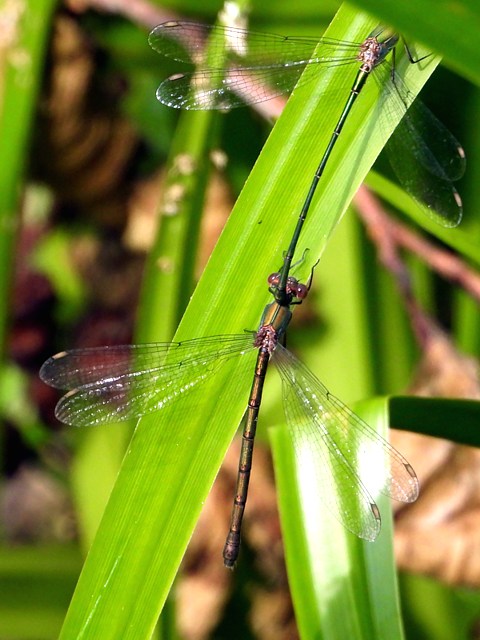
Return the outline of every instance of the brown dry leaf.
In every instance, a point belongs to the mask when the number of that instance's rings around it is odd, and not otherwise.
[[[253,594],[252,621],[252,627],[256,637],[266,640],[297,640],[299,637],[294,615],[292,602],[288,590],[275,589],[271,590],[261,589],[255,589]]]
[[[177,608],[177,622],[181,637],[187,640],[200,640],[211,637],[211,632],[218,624],[229,596],[229,587],[231,580],[231,573],[224,568],[221,555],[229,517],[225,483],[229,484],[224,471],[222,469],[207,499],[186,555],[176,590]]]
[[[64,487],[50,475],[41,469],[25,465],[18,469],[14,476],[4,484],[0,498],[0,522],[5,533],[7,540],[11,543],[41,542],[46,543],[71,541],[74,537],[75,533],[73,510]]]
[[[396,518],[395,547],[398,564],[402,569],[431,576],[450,584],[476,587],[480,586],[480,549],[478,542],[480,531],[480,451],[472,447],[458,445],[449,441],[403,432],[393,432],[392,437],[393,444],[402,451],[416,471],[420,481],[421,491],[417,503],[399,508]],[[437,329],[431,332],[412,391],[421,396],[454,397],[476,399],[480,397],[478,366],[475,360],[459,353],[446,335]]]
[[[95,52],[88,37],[73,18],[61,13],[55,19],[51,43],[48,88],[42,100],[36,135],[34,162],[39,177],[53,187],[62,200],[77,209],[94,217],[104,225],[113,229],[121,229],[125,221],[127,196],[130,192],[130,185],[127,179],[139,143],[137,134],[131,124],[114,109],[120,90],[111,93],[95,80]],[[100,107],[103,98],[106,107]]]

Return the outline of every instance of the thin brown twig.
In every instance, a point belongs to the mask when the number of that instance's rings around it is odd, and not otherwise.
[[[430,266],[431,269],[446,279],[460,286],[476,300],[480,303],[480,274],[468,266],[462,259],[448,251],[435,245],[428,240],[420,236],[406,226],[388,216],[378,201],[366,187],[362,187],[358,192],[355,198],[355,203],[361,216],[368,228],[371,236],[379,248],[381,254],[401,247],[413,253]]]
[[[420,345],[425,348],[431,337],[439,331],[436,323],[419,305],[413,290],[409,271],[400,254],[400,249],[406,249],[415,254],[436,272],[446,279],[459,285],[475,299],[480,302],[480,275],[465,264],[463,260],[446,250],[438,247],[399,222],[391,218],[385,211],[378,200],[366,187],[361,187],[354,198],[358,212],[366,227],[367,231],[378,251],[379,259],[392,274],[396,280],[410,316],[414,332]]]
[[[91,9],[104,13],[117,14],[145,28],[150,29],[162,22],[180,19],[180,14],[167,10],[151,4],[148,0],[66,0],[66,4],[70,10],[76,13],[83,13]]]

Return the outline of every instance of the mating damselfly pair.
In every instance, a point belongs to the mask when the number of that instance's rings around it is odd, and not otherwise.
[[[378,491],[404,502],[414,501],[418,494],[418,481],[412,468],[400,454],[338,399],[284,346],[285,333],[292,315],[291,307],[305,300],[309,287],[291,276],[291,265],[306,216],[324,167],[356,98],[371,71],[383,63],[398,41],[397,35],[376,30],[360,45],[323,40],[318,45],[327,47],[328,54],[315,60],[305,55],[294,70],[289,50],[277,68],[279,78],[299,77],[299,71],[309,62],[338,64],[355,60],[361,63],[349,97],[308,193],[280,271],[268,277],[269,289],[275,299],[265,309],[257,332],[199,338],[176,343],[133,345],[67,351],[51,358],[42,367],[41,376],[50,385],[69,390],[57,406],[57,416],[62,421],[80,426],[136,418],[161,409],[216,375],[220,377],[222,365],[234,358],[247,358],[257,352],[253,380],[244,421],[242,450],[230,530],[224,550],[225,566],[233,566],[238,554],[241,524],[246,501],[256,427],[267,368],[270,360],[276,364],[282,380],[285,412],[295,449],[300,457],[306,446],[315,454],[316,470],[325,490],[320,498],[331,513],[356,535],[367,540],[374,540],[380,528],[380,514],[373,497]],[[190,77],[176,76],[160,86],[157,97],[169,96],[171,106],[190,108],[215,108],[238,105],[230,99],[225,104],[225,96],[248,86],[248,75],[272,74],[272,64],[238,66],[236,60],[230,68],[200,70]],[[252,37],[249,33],[235,29],[206,27],[189,23],[167,23],[156,28],[150,36],[151,45],[169,56],[178,44],[168,45],[172,34],[193,51],[199,52],[205,36],[220,33],[239,43]],[[444,169],[432,174],[444,183],[441,202],[445,205],[438,217],[448,225],[458,224],[461,214],[461,202]],[[253,34],[258,50],[274,54],[266,47],[270,37]],[[448,135],[444,146],[458,153],[458,166],[464,166],[458,144]],[[281,49],[282,41],[293,47],[297,39],[271,38],[273,49]],[[361,472],[372,461],[377,467],[373,484],[369,475]],[[227,91],[218,89],[225,74],[231,76]],[[283,80],[282,91],[291,89],[291,81]],[[242,73],[246,83],[241,86]],[[201,85],[195,83],[203,77]]]

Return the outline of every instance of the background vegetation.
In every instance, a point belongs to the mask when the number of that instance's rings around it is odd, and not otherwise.
[[[214,22],[221,7],[218,2],[118,3],[115,15],[101,1],[60,6],[46,0],[27,7],[19,1],[2,0],[2,66],[0,214],[0,337],[4,346],[0,375],[2,478],[2,544],[0,548],[0,638],[55,638],[94,638],[193,637],[295,637],[290,595],[302,637],[395,638],[446,638],[475,637],[479,608],[474,554],[477,454],[462,444],[478,445],[476,402],[409,399],[400,395],[408,389],[427,395],[477,398],[476,358],[479,346],[478,299],[477,133],[478,93],[478,9],[474,4],[363,2],[341,8],[328,34],[357,42],[381,19],[445,58],[422,92],[422,98],[465,146],[469,170],[458,186],[464,200],[464,219],[458,231],[434,226],[386,175],[381,157],[367,181],[378,201],[363,190],[343,219],[339,219],[388,138],[388,123],[379,123],[379,86],[372,82],[336,149],[302,237],[300,252],[308,248],[304,272],[322,255],[309,301],[296,311],[289,344],[336,395],[353,404],[380,430],[390,425],[448,439],[441,447],[429,440],[397,441],[419,472],[427,497],[398,518],[397,553],[407,572],[400,578],[401,613],[393,564],[391,523],[386,515],[381,538],[374,546],[354,541],[326,517],[305,515],[285,434],[278,381],[269,381],[261,417],[260,440],[272,439],[289,583],[285,574],[266,454],[258,453],[268,472],[257,471],[241,562],[232,576],[222,569],[220,554],[228,517],[236,452],[230,452],[201,519],[176,589],[171,588],[190,536],[243,412],[251,376],[249,367],[233,368],[198,394],[142,421],[129,446],[133,425],[81,430],[60,427],[52,417],[56,395],[37,380],[38,367],[52,352],[75,346],[178,339],[255,329],[269,296],[264,278],[278,267],[300,205],[353,77],[349,66],[316,75],[296,91],[270,136],[272,120],[248,108],[229,113],[176,113],[154,100],[156,85],[179,67],[148,49],[146,36],[154,24],[177,17]],[[248,6],[250,29],[299,35],[323,34],[340,5],[305,0]],[[412,93],[418,93],[433,67],[405,71]],[[454,538],[460,560],[455,567],[437,559],[451,557]],[[206,262],[235,201],[235,208],[206,267]],[[438,551],[429,557],[417,551],[423,545]],[[72,599],[88,549],[90,553]]]

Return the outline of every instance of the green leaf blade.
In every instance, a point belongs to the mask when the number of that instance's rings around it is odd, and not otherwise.
[[[150,636],[174,578],[202,505],[245,408],[253,371],[243,370],[237,374],[233,368],[202,388],[201,403],[189,397],[141,421],[132,440],[99,530],[81,577],[62,632],[62,638],[141,638]],[[270,298],[266,282],[268,275],[279,268],[314,172],[339,116],[338,104],[323,102],[322,96],[346,86],[345,100],[356,73],[350,67],[341,67],[314,78],[295,92],[268,141],[239,199],[188,307],[176,336],[177,340],[256,329],[263,308]],[[373,82],[357,102],[322,179],[303,232],[297,256],[309,249],[302,271],[307,273],[322,251],[355,191],[386,141],[386,134],[376,126],[378,89]],[[344,7],[339,13],[328,35],[346,40],[361,41],[375,27],[375,22]],[[418,74],[424,82],[431,71]]]

